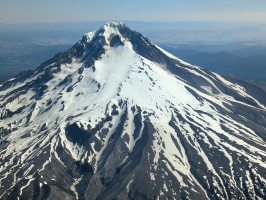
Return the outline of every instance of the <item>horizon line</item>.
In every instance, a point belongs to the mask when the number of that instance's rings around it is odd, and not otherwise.
[[[184,20],[166,21],[148,21],[128,20],[91,20],[87,21],[58,21],[52,22],[46,21],[48,22],[43,21],[39,22],[0,22],[0,25],[11,25],[30,24],[54,24],[73,23],[93,23],[93,22],[97,23],[104,22],[102,23],[109,22],[130,22],[147,23],[170,23],[189,22],[193,22],[197,23],[201,22],[212,23],[216,22],[217,23],[265,23],[266,25],[266,21],[249,21],[237,20],[233,21],[223,20]]]

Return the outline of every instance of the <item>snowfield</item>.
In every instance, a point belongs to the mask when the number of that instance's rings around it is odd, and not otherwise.
[[[19,198],[34,197],[34,192],[39,198],[104,199],[115,197],[119,199],[132,198],[139,199],[141,195],[148,199],[155,197],[159,199],[173,198],[204,199],[266,199],[266,106],[253,96],[242,86],[227,80],[219,75],[189,64],[172,55],[155,45],[143,36],[120,23],[107,23],[97,31],[85,34],[82,39],[66,53],[42,66],[25,78],[11,80],[0,87],[0,198],[15,196]]]

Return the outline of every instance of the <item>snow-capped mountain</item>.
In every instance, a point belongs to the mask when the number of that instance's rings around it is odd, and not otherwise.
[[[217,74],[189,64],[168,53],[150,41],[141,34],[130,29],[121,23],[107,23],[97,31],[86,34],[69,50],[45,62],[37,70],[22,73],[0,86],[0,199],[7,199],[266,199],[266,92],[256,86],[240,80],[229,80]]]

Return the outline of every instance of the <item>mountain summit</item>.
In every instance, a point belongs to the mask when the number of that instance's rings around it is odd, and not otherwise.
[[[120,23],[107,23],[97,31],[88,33],[68,51],[56,55],[33,71],[21,73],[1,86],[0,93],[0,199],[187,199],[266,199],[266,93],[254,85],[238,80],[229,80],[217,74],[189,64],[168,53],[137,32]]]

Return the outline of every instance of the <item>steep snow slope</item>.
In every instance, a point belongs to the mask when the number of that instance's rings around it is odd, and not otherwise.
[[[107,23],[97,31],[85,34],[82,39],[68,51],[57,55],[52,59],[47,61],[34,71],[20,75],[0,87],[0,103],[1,107],[0,118],[1,137],[0,154],[0,194],[1,198],[69,199],[140,199],[165,198],[212,199],[266,199],[266,136],[266,112],[265,105],[246,92],[245,88],[227,80],[219,75],[189,64],[177,58],[155,45],[143,36],[120,23]]]

